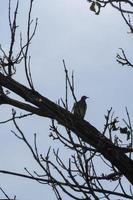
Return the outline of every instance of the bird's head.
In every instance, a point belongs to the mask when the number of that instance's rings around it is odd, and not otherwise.
[[[90,97],[84,96],[81,97],[82,100],[85,100]]]

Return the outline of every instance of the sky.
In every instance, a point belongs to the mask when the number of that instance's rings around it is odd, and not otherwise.
[[[131,59],[132,45],[132,35],[127,33],[129,30],[122,20],[120,14],[115,10],[110,7],[102,10],[98,16],[89,10],[89,5],[87,1],[75,0],[58,0],[54,1],[36,0],[34,2],[32,15],[34,20],[38,16],[38,25],[36,34],[32,42],[30,52],[31,58],[32,74],[35,87],[39,92],[51,100],[55,102],[59,99],[65,97],[65,77],[62,60],[64,59],[70,74],[74,70],[75,84],[75,93],[78,100],[83,95],[91,97],[87,102],[88,107],[85,119],[101,131],[103,131],[104,115],[111,106],[115,112],[116,116],[119,116],[121,120],[126,117],[125,106],[130,110],[131,118],[133,113],[132,94],[133,72],[131,68],[123,67],[116,62],[116,54],[121,51],[118,49],[123,47]],[[25,145],[14,136],[10,131],[15,129],[12,123],[0,125],[1,132],[0,149],[0,154],[1,160],[0,169],[15,171],[24,173],[24,166],[31,170],[37,167]],[[17,199],[30,200],[39,199],[47,194],[47,200],[56,199],[52,191],[48,187],[29,180],[25,180],[5,175],[0,175],[1,179],[0,186],[10,195],[16,195]],[[37,133],[39,146],[42,151],[47,152],[49,146],[53,143],[49,137],[49,128],[50,120],[41,118],[37,116],[19,122],[20,127],[24,130],[28,139],[32,141],[31,136],[33,133]],[[7,18],[8,14],[8,1],[6,0],[1,2],[0,23],[1,28],[0,37],[0,42],[3,48],[7,50],[10,38]],[[24,36],[26,21],[28,0],[20,0],[20,3],[18,15],[19,31],[21,30]],[[11,116],[11,107],[2,105],[0,112],[0,121],[5,120]],[[24,66],[20,65],[17,72],[15,79],[20,81],[21,83],[26,84],[25,78],[22,72]],[[69,110],[73,105],[73,99],[70,93],[69,100]],[[15,1],[11,1],[13,7]],[[18,109],[18,113],[22,112]]]

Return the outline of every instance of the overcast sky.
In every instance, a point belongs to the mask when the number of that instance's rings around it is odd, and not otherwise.
[[[62,60],[65,59],[66,64],[70,73],[74,70],[75,78],[75,92],[78,100],[83,95],[89,96],[87,113],[85,118],[93,124],[97,128],[102,131],[104,119],[104,115],[111,106],[116,114],[122,119],[126,117],[125,106],[127,106],[132,117],[133,110],[132,97],[133,73],[132,69],[123,67],[116,62],[116,54],[120,52],[119,48],[124,48],[131,59],[132,45],[132,35],[127,33],[128,29],[122,20],[120,14],[110,7],[101,11],[99,17],[89,10],[89,4],[84,0],[59,0],[53,1],[39,0],[35,0],[33,11],[33,18],[39,18],[37,31],[32,43],[30,51],[32,58],[32,72],[35,85],[39,92],[50,99],[55,102],[60,98],[64,98],[65,92],[65,84]],[[34,170],[35,165],[30,154],[25,145],[11,134],[10,129],[15,130],[11,122],[7,125],[1,125],[0,155],[1,159],[0,169],[4,169],[14,171],[24,172],[24,167]],[[0,186],[10,195],[16,194],[18,199],[28,200],[41,199],[44,195],[47,200],[54,200],[55,198],[52,192],[48,187],[29,180],[25,180],[5,175],[0,175],[1,179]],[[36,131],[38,134],[38,140],[42,150],[46,153],[51,141],[48,137],[50,120],[41,119],[40,117],[35,117],[19,123],[29,139]],[[9,33],[7,17],[8,11],[8,0],[1,1],[0,24],[1,29],[0,34],[0,42],[3,46],[3,48],[8,49],[8,42],[10,38]],[[28,0],[20,0],[19,15],[18,21],[20,28],[18,31],[22,30],[24,34]],[[11,113],[11,108],[7,106],[5,112],[5,105],[1,107],[1,114],[0,121],[9,118]],[[20,65],[16,79],[21,81],[21,83],[25,83],[25,79],[22,75],[22,65]],[[72,107],[72,98],[70,95],[70,110]],[[43,137],[44,142],[41,141]]]

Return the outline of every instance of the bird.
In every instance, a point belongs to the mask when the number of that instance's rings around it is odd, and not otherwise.
[[[83,95],[79,101],[74,103],[72,111],[74,115],[78,117],[79,118],[84,119],[85,114],[87,109],[86,99],[90,97],[84,96]]]

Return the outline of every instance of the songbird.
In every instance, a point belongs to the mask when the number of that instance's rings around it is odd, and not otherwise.
[[[82,96],[80,100],[77,102],[75,102],[72,110],[75,116],[79,117],[77,118],[82,118],[83,119],[85,115],[87,108],[86,99],[90,97],[84,96]]]

